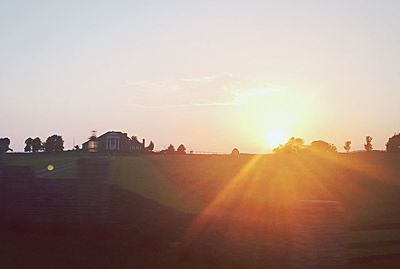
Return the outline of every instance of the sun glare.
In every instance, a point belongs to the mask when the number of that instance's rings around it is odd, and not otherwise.
[[[270,131],[269,131],[266,136],[266,142],[269,147],[276,147],[280,144],[284,143],[286,140],[288,136],[286,132],[284,130],[280,129],[274,129]]]

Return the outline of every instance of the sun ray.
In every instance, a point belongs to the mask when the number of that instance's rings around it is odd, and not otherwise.
[[[198,216],[193,222],[190,226],[187,231],[187,235],[199,234],[203,230],[205,229],[215,216],[223,214],[224,216],[230,212],[225,210],[230,207],[232,208],[232,204],[237,203],[249,184],[252,180],[249,176],[252,171],[257,165],[262,157],[262,155],[255,155],[250,161],[246,163],[234,178],[223,188],[202,212]]]

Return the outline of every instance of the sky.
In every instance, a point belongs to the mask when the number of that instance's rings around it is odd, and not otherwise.
[[[291,136],[304,138],[307,143],[321,139],[335,144],[342,151],[344,142],[351,139],[353,150],[361,149],[366,135],[372,135],[374,148],[383,149],[389,137],[400,130],[399,104],[400,96],[400,38],[399,1],[250,1],[219,0],[209,1],[100,1],[39,1],[0,0],[0,137],[10,137],[13,150],[22,151],[26,138],[39,136],[44,140],[52,134],[63,135],[66,150],[84,142],[94,129],[100,134],[110,130],[120,130],[155,143],[156,149],[164,149],[171,143],[177,146],[182,143],[190,150],[208,152],[230,152],[235,146],[242,152],[269,152],[279,142]]]

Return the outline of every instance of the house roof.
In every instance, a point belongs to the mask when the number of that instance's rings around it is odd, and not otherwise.
[[[135,136],[136,139],[132,139],[132,141],[127,134],[128,133],[124,133],[120,131],[109,131],[103,134],[96,138],[99,139],[100,139],[105,136],[109,134],[114,134],[118,135],[125,136],[130,140],[135,143],[138,144],[142,145],[142,143],[140,141],[139,142]],[[88,143],[89,143],[90,139],[84,143],[82,144],[84,145]]]
[[[124,133],[120,131],[109,131],[105,133],[98,137],[98,139],[103,137],[104,136],[108,135],[109,134],[116,134],[124,136],[127,136],[128,138],[127,133]]]

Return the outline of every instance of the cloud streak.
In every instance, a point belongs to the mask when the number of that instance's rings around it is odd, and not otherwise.
[[[190,107],[210,107],[233,106],[239,106],[247,103],[254,99],[273,93],[281,92],[282,90],[275,88],[268,87],[267,85],[246,79],[236,77],[229,73],[223,73],[221,74],[190,78],[171,79],[162,81],[141,81],[129,83],[127,87],[134,93],[129,101],[131,106],[137,107],[152,108]]]

